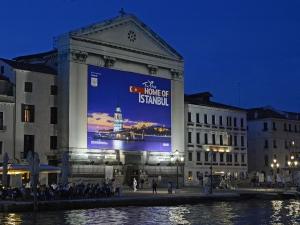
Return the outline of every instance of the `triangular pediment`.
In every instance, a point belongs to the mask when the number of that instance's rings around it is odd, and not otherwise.
[[[94,43],[103,44],[108,46],[121,48],[125,50],[133,51],[153,55],[158,57],[167,58],[178,61],[183,61],[183,57],[179,54],[161,38],[141,21],[132,14],[121,16],[116,18],[87,26],[71,32],[70,33],[71,38],[75,39]]]

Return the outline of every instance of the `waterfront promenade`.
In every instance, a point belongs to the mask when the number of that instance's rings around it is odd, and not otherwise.
[[[203,187],[182,187],[180,194],[175,194],[175,190],[174,188],[172,194],[169,194],[167,188],[157,188],[157,194],[153,194],[151,189],[139,189],[135,192],[130,188],[123,188],[122,192],[122,196],[114,195],[116,196],[111,196],[95,198],[65,199],[44,200],[38,201],[38,211],[64,210],[75,209],[84,209],[91,208],[110,207],[133,206],[165,206],[185,204],[194,204],[213,201],[236,201],[256,199],[258,200],[265,199],[278,200],[276,199],[298,198],[297,192],[284,192],[284,189],[256,188],[221,189],[213,189],[213,193],[206,196]],[[16,201],[12,200],[0,200],[0,212],[29,212],[34,210],[33,201],[28,201],[20,200]]]

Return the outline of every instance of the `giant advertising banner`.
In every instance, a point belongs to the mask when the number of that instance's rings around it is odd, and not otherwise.
[[[171,152],[171,80],[150,76],[115,70],[88,65],[88,106],[87,104],[88,119],[87,148],[94,149],[136,150],[144,151],[167,152]]]

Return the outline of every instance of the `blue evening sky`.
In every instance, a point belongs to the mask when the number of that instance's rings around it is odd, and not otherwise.
[[[300,0],[294,0],[192,0],[185,1],[181,0],[115,0],[111,1],[97,0],[23,0],[5,0],[0,2],[0,57],[10,59],[19,56],[38,53],[52,50],[53,42],[53,37],[77,28],[118,16],[121,8],[126,12],[134,14],[154,31],[185,58],[185,93],[189,94],[194,93],[208,91],[212,93],[214,101],[234,106],[239,106],[244,108],[261,107],[270,105],[277,109],[287,111],[300,112],[300,75]]]

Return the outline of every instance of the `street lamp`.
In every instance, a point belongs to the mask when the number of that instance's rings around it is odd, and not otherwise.
[[[288,165],[291,167],[295,166],[296,167],[298,163],[298,161],[296,161],[294,155],[292,154],[290,158],[292,159],[289,161],[288,160]]]
[[[178,165],[182,163],[181,162],[185,161],[184,160],[184,156],[179,156],[179,152],[177,149],[175,152],[175,158],[172,154],[171,159],[172,163],[175,159],[176,156],[176,160],[175,162],[177,166],[177,182],[176,189],[180,189],[178,182]]]
[[[279,167],[279,163],[277,163],[277,159],[275,157],[273,160],[273,163],[271,163],[271,168],[272,166],[273,171],[275,171],[274,176],[274,181],[276,181],[276,174],[277,170]]]
[[[291,154],[290,159],[290,161],[288,161],[288,166],[291,167],[297,167],[298,162],[299,161],[295,160],[294,154]],[[292,174],[292,182],[294,180],[293,177],[293,172],[291,172]]]

